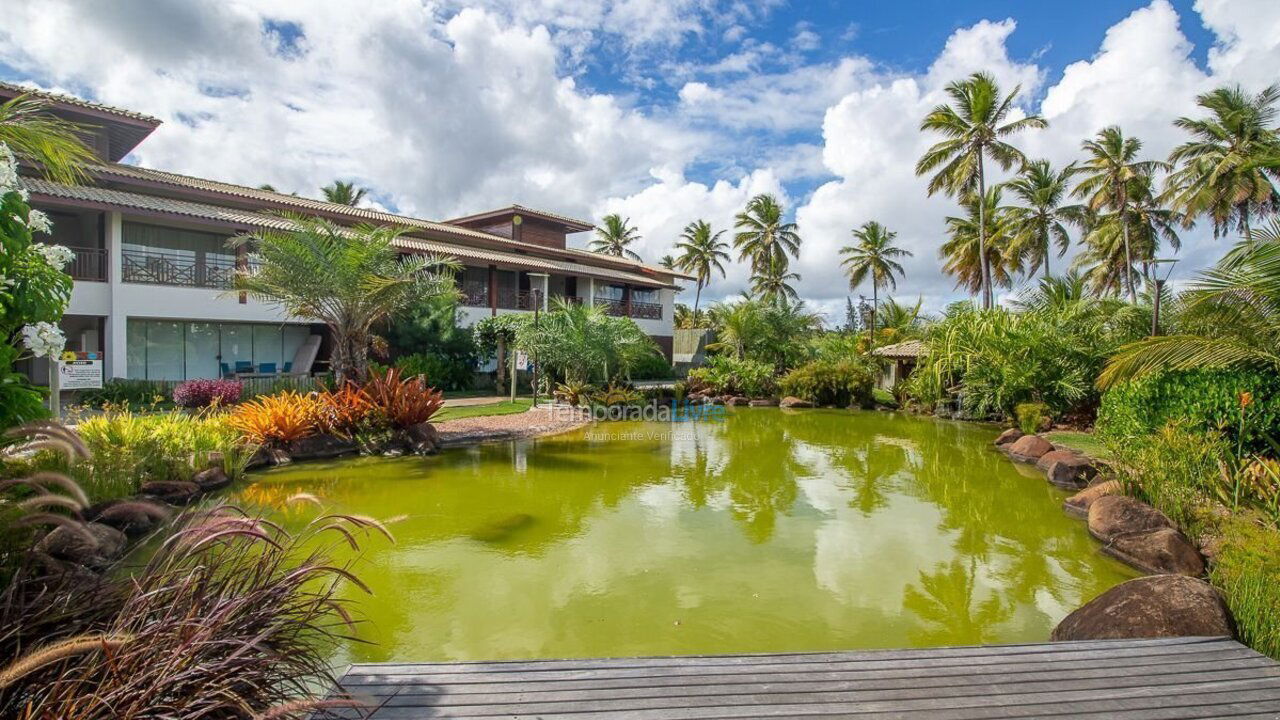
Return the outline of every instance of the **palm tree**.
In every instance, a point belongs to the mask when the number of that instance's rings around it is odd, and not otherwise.
[[[789,271],[789,265],[785,258],[780,259],[775,257],[771,259],[766,267],[756,270],[751,279],[752,283],[752,292],[765,301],[780,305],[799,298],[797,292],[790,283],[801,279],[801,275]]]
[[[851,290],[856,288],[867,276],[871,278],[873,292],[869,333],[871,346],[874,346],[874,336],[876,325],[875,315],[878,304],[878,289],[882,285],[890,289],[896,289],[896,277],[905,276],[905,271],[895,258],[910,257],[913,253],[892,245],[897,233],[889,230],[876,221],[869,221],[851,232],[858,244],[842,247],[839,252],[846,258],[841,263],[848,275]]]
[[[659,263],[660,266],[668,270],[676,270],[677,260],[672,254],[665,254],[660,258]]]
[[[1138,178],[1152,176],[1157,170],[1169,168],[1168,164],[1160,161],[1136,161],[1142,146],[1140,139],[1125,136],[1119,126],[1110,126],[1100,131],[1095,139],[1083,141],[1082,146],[1088,156],[1080,172],[1086,175],[1077,185],[1074,195],[1084,200],[1089,210],[1096,212],[1109,209],[1118,214],[1116,218],[1127,217],[1130,203],[1131,183]],[[1125,267],[1132,268],[1134,256],[1130,241],[1130,228],[1128,222],[1118,222],[1124,253]],[[1124,271],[1123,279],[1131,304],[1138,303],[1132,272]]]
[[[1084,219],[1083,209],[1078,205],[1063,205],[1063,201],[1068,195],[1070,177],[1075,172],[1073,164],[1055,172],[1047,160],[1035,160],[1024,165],[1017,177],[1004,184],[1023,205],[1006,208],[1013,250],[1029,262],[1028,275],[1043,267],[1045,277],[1050,277],[1050,258],[1056,246],[1058,258],[1064,256],[1071,242],[1064,223],[1081,224]]]
[[[1124,346],[1112,357],[1099,377],[1098,386],[1104,389],[1120,382],[1168,371],[1250,367],[1280,373],[1280,221],[1273,220],[1268,227],[1252,230],[1249,238],[1242,241],[1214,267],[1202,273],[1190,289],[1180,296],[1180,333],[1147,338]]]
[[[1013,275],[1022,270],[1021,258],[1013,252],[1008,220],[1001,206],[1002,190],[999,185],[988,189],[985,202],[979,203],[976,195],[965,196],[962,204],[967,213],[964,217],[950,216],[945,219],[950,237],[940,248],[939,254],[945,261],[943,271],[956,277],[956,286],[978,294],[987,284],[1007,288],[1011,286]],[[985,262],[979,261],[985,252]],[[984,303],[984,307],[990,307],[990,303]]]
[[[373,339],[371,327],[412,302],[453,292],[453,274],[462,268],[455,260],[435,255],[402,256],[392,243],[405,229],[370,225],[343,228],[324,219],[286,214],[294,229],[262,231],[233,238],[232,245],[248,247],[252,251],[255,269],[236,273],[234,289],[280,305],[288,314],[326,324],[333,343],[331,366],[339,383],[348,380],[361,381],[367,376],[369,347]]]
[[[336,179],[328,186],[320,188],[327,202],[355,207],[367,196],[367,189],[357,187],[352,183],[347,183]]]
[[[82,127],[50,115],[45,101],[23,94],[0,105],[0,141],[17,153],[29,157],[41,166],[46,177],[55,182],[66,184],[77,184],[87,178],[86,166],[99,162],[94,154],[81,140]]]
[[[1139,277],[1149,280],[1152,264],[1163,242],[1167,242],[1176,250],[1180,248],[1180,239],[1176,230],[1180,216],[1161,205],[1154,193],[1154,179],[1150,176],[1136,176],[1127,184],[1127,210],[1122,214],[1118,211],[1094,216],[1083,239],[1085,250],[1075,260],[1077,267],[1087,268],[1086,277],[1091,287],[1099,293],[1118,292],[1134,285]],[[1132,264],[1133,257],[1142,258],[1142,272],[1137,271]]]
[[[930,147],[916,164],[916,175],[922,175],[937,170],[928,185],[929,196],[942,189],[950,196],[963,198],[973,194],[979,197],[986,196],[985,159],[989,157],[1005,170],[1024,163],[1023,153],[1003,140],[1025,129],[1047,127],[1047,122],[1035,114],[1005,123],[1021,87],[1002,97],[995,79],[985,73],[975,73],[965,80],[952,82],[945,88],[955,105],[938,105],[923,119],[920,129],[940,132],[947,138]],[[994,300],[991,269],[986,261],[980,267],[980,290],[983,308],[990,308]],[[985,208],[979,203],[977,258],[987,258]]]
[[[751,199],[744,210],[736,216],[734,247],[739,250],[741,261],[751,260],[752,270],[773,272],[770,268],[781,267],[784,272],[789,262],[787,256],[797,257],[801,240],[797,232],[796,223],[783,223],[784,208],[772,194],[759,194]]]
[[[631,244],[640,240],[640,235],[637,229],[631,226],[629,217],[625,221],[617,213],[604,216],[602,220],[602,226],[595,227],[595,237],[589,242],[589,249],[602,254],[633,259],[639,261],[641,257],[627,247]]]
[[[877,330],[882,331],[888,331],[896,338],[902,338],[914,336],[920,332],[924,321],[922,314],[923,300],[920,296],[914,306],[900,303],[895,299],[891,297],[880,303],[875,315]]]
[[[1169,177],[1166,192],[1173,209],[1183,214],[1188,228],[1198,215],[1208,215],[1212,220],[1215,238],[1237,229],[1246,240],[1250,235],[1250,217],[1277,211],[1280,199],[1271,181],[1280,177],[1280,140],[1275,131],[1277,112],[1275,105],[1280,99],[1280,85],[1272,85],[1252,97],[1237,86],[1221,87],[1197,97],[1197,104],[1210,112],[1210,117],[1198,119],[1181,117],[1174,124],[1192,135],[1192,139],[1173,149],[1168,160],[1179,168]]]
[[[687,225],[681,235],[681,241],[675,247],[683,253],[677,262],[679,269],[693,274],[697,283],[694,308],[695,316],[699,305],[701,291],[710,281],[716,270],[723,277],[727,274],[722,263],[730,259],[727,253],[728,244],[719,240],[724,230],[713,233],[710,224],[702,220],[698,220]]]

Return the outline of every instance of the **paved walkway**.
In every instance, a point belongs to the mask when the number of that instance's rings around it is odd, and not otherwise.
[[[490,396],[463,397],[446,399],[443,407],[465,407],[491,405],[500,403],[509,400],[509,396],[494,395]]]
[[[516,439],[561,433],[580,427],[591,421],[583,412],[564,406],[548,406],[544,405],[521,413],[481,416],[442,421],[435,424],[442,448],[479,442]]]

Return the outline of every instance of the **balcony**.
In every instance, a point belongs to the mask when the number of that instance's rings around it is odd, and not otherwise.
[[[72,247],[74,257],[66,269],[75,281],[106,281],[108,277],[107,273],[108,255],[106,249],[96,248],[80,248]]]
[[[519,290],[512,288],[503,288],[499,287],[497,295],[497,307],[500,309],[523,310],[532,311],[534,308],[534,292],[526,290]]]
[[[154,249],[141,250],[125,249],[122,254],[122,281],[132,283],[218,289],[228,289],[232,288],[237,266],[237,259],[216,255],[199,255]]]
[[[623,317],[629,316],[634,319],[662,320],[662,307],[660,303],[643,302],[633,300],[629,303],[630,307],[628,313],[628,303],[624,300],[613,298],[599,296],[595,297],[595,304],[605,308],[606,313],[612,316]]]
[[[461,305],[468,307],[477,307],[486,308],[490,307],[488,284],[482,281],[469,281],[461,284],[459,288],[461,296]]]

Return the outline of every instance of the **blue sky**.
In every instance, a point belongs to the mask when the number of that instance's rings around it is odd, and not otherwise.
[[[45,0],[11,6],[0,32],[0,77],[154,114],[165,122],[128,161],[158,168],[314,196],[335,177],[369,187],[374,204],[436,220],[516,203],[595,220],[613,211],[631,219],[643,236],[637,251],[652,262],[671,251],[684,225],[698,218],[730,233],[734,215],[756,192],[776,193],[801,228],[800,293],[814,307],[838,321],[846,298],[870,291],[847,286],[837,252],[858,225],[875,219],[898,233],[898,243],[914,252],[895,294],[936,309],[964,295],[943,272],[938,252],[954,200],[928,194],[913,164],[934,139],[918,132],[919,119],[944,96],[945,83],[983,69],[1007,88],[1022,84],[1021,111],[1044,114],[1051,127],[1015,139],[1028,154],[1061,165],[1078,158],[1080,142],[1111,123],[1144,140],[1148,157],[1163,158],[1182,138],[1171,121],[1197,112],[1194,96],[1227,82],[1255,91],[1275,80],[1280,61],[1280,2],[1273,0],[1032,1],[946,2],[939,0],[785,2],[780,0],[391,0],[360,4],[340,0],[139,0],[119,5],[85,0]],[[1185,231],[1175,281],[1214,261],[1228,246],[1202,227]],[[704,301],[734,297],[748,286],[748,269],[735,263],[703,293]],[[1054,267],[1069,267],[1075,248]]]

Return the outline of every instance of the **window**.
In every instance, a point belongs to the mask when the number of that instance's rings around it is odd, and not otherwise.
[[[125,222],[122,227],[123,281],[128,282],[196,287],[228,288],[236,266],[236,252],[227,246],[226,235],[130,222]]]
[[[228,371],[250,367],[255,371],[264,364],[275,364],[275,372],[283,372],[284,363],[291,362],[297,350],[312,333],[306,325],[291,325],[191,322],[129,319],[127,323],[127,374],[130,379],[177,380],[221,377],[224,365]]]

